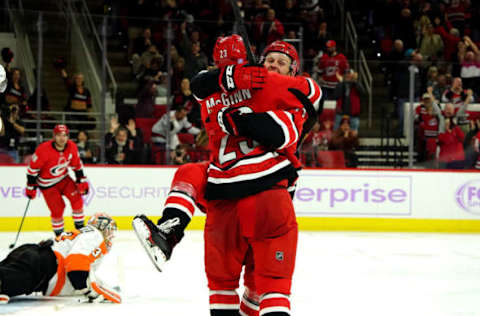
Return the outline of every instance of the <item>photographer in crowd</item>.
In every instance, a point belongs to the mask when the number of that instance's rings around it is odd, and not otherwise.
[[[5,153],[12,157],[16,163],[20,163],[20,158],[18,152],[18,147],[20,138],[25,132],[25,128],[23,123],[19,119],[19,109],[18,105],[14,104],[9,106],[4,106],[2,109],[1,117],[4,127],[4,135],[0,137],[0,151]]]

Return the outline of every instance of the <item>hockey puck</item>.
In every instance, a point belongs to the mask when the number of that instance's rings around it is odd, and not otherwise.
[[[10,244],[9,247],[9,249],[13,249],[15,245],[14,244]]]

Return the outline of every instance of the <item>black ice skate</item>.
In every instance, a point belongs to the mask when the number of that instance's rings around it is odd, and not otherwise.
[[[144,215],[136,215],[133,221],[132,225],[139,240],[145,249],[156,268],[161,272],[164,264],[170,259],[173,247],[172,243],[170,241],[171,230],[165,230],[164,227],[156,225]]]
[[[8,303],[10,299],[9,296],[5,295],[6,294],[1,294],[1,291],[0,293],[0,304],[6,304]],[[0,292],[2,288],[2,286],[1,288],[2,284],[1,278],[0,281]]]

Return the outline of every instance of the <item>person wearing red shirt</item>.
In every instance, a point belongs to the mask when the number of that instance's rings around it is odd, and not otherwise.
[[[69,139],[69,128],[65,125],[56,125],[53,131],[54,139],[43,143],[38,146],[29,164],[27,171],[27,183],[26,194],[29,199],[33,199],[36,197],[37,187],[41,190],[51,214],[51,222],[54,233],[58,236],[64,231],[64,223],[63,216],[65,205],[62,196],[65,196],[71,202],[73,220],[77,229],[84,227],[84,219],[83,202],[81,195],[88,193],[88,183],[83,171],[83,165],[79,157],[78,149],[75,143]],[[68,167],[72,168],[76,176],[76,184],[68,174]]]
[[[350,68],[349,64],[346,58],[343,54],[337,52],[336,47],[336,42],[332,40],[328,40],[326,44],[326,54],[322,55],[317,65],[317,78],[323,92],[329,100],[335,99],[335,88],[339,82],[339,78],[337,77],[337,73],[343,76],[346,70]]]
[[[463,144],[465,136],[462,130],[454,123],[452,119],[446,118],[444,124],[444,130],[442,127],[438,137],[438,143],[440,148],[439,157],[439,167],[443,169],[463,169],[464,165],[465,155],[463,147]]]

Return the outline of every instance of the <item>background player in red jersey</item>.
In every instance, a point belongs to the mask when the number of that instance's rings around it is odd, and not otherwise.
[[[60,235],[64,229],[64,223],[63,216],[65,205],[62,196],[64,196],[70,201],[72,209],[72,215],[75,226],[78,229],[84,226],[84,219],[83,202],[81,195],[88,193],[88,183],[83,171],[83,165],[80,159],[77,147],[75,143],[69,139],[69,131],[67,125],[56,125],[53,131],[54,139],[43,143],[38,146],[27,169],[27,183],[26,194],[29,199],[34,199],[36,196],[37,188],[40,188],[51,213],[51,221],[53,230],[56,235]],[[76,180],[76,184],[68,174],[69,166],[75,172]]]

